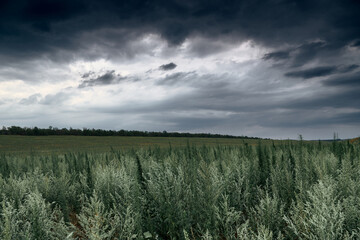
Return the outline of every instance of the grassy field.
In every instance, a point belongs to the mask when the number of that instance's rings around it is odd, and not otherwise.
[[[270,141],[255,146],[233,139],[189,139],[194,145],[167,148],[169,139],[163,138],[49,137],[6,137],[2,138],[15,152],[36,146],[38,151],[80,151],[79,146],[83,146],[83,150],[100,143],[104,150],[118,141],[119,147],[152,145],[156,141],[165,147],[125,149],[111,151],[53,154],[40,154],[21,155],[14,153],[0,154],[0,239],[9,240],[15,239],[60,240],[68,239],[85,240],[223,240],[324,239],[360,239],[360,145],[347,142],[310,142],[298,141],[294,144],[279,141],[274,144]],[[196,141],[202,145],[208,142],[217,146],[195,146]],[[227,146],[224,141],[228,141],[242,146]],[[188,139],[175,139],[180,146]]]
[[[168,146],[177,147],[185,146],[188,144],[198,146],[215,146],[219,145],[234,146],[240,146],[245,144],[252,145],[258,144],[259,140],[253,139],[249,139],[213,138],[185,138],[163,137],[130,137],[112,136],[108,137],[104,136],[99,137],[95,136],[26,136],[0,135],[0,153],[21,153],[26,154],[32,152],[40,153],[44,154],[55,153],[82,152],[107,152],[112,148],[116,150],[136,148],[148,148],[149,146],[170,147]],[[262,140],[262,143],[267,144],[276,144],[289,141],[269,140]]]

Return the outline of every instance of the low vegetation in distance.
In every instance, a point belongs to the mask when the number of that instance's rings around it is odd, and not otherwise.
[[[239,136],[228,135],[205,133],[191,133],[169,132],[165,131],[161,132],[146,131],[128,130],[124,130],[122,129],[117,131],[115,130],[91,129],[85,128],[81,129],[65,128],[58,128],[50,126],[49,128],[44,128],[32,127],[34,128],[14,126],[8,127],[3,126],[0,130],[0,135],[15,135],[36,136],[40,136],[61,135],[66,136],[70,135],[75,136],[131,136],[154,137],[179,137],[216,138],[226,138],[249,139],[261,139],[257,137]]]
[[[171,147],[186,147],[187,145],[198,146],[239,146],[250,145],[255,146],[260,142],[265,145],[269,144],[274,145],[283,144],[284,142],[296,144],[299,141],[293,140],[281,140],[263,139],[255,137],[237,136],[214,134],[171,133],[167,132],[128,131],[124,130],[117,131],[96,129],[60,129],[51,127],[47,128],[32,128],[12,126],[13,127],[3,127],[0,131],[0,153],[22,154],[24,155],[32,153],[51,154],[60,154],[72,152],[87,152],[92,153],[107,152],[111,150],[134,149],[154,147],[166,148]]]
[[[111,149],[118,150],[122,149],[141,148],[146,148],[154,146],[162,148],[173,147],[184,147],[189,144],[199,146],[205,145],[210,146],[224,145],[231,146],[238,146],[248,144],[255,145],[261,138],[242,136],[235,136],[215,134],[197,133],[199,134],[170,132],[162,132],[132,131],[122,130],[116,131],[112,130],[92,129],[82,129],[64,128],[60,129],[51,127],[47,128],[32,128],[13,126],[11,127],[3,127],[0,131],[0,153],[27,154],[31,153],[52,154],[59,154],[73,152],[107,152]],[[262,139],[263,143],[272,142],[268,139]],[[275,141],[275,145],[279,141]]]

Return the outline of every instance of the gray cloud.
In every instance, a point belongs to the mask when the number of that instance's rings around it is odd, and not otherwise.
[[[298,45],[278,51],[268,53],[263,56],[263,60],[275,60],[277,61],[282,60],[286,60],[285,65],[291,68],[301,67],[311,62],[317,61],[322,60],[320,61],[325,61],[329,59],[337,58],[336,63],[341,62],[341,57],[342,59],[344,52],[343,45],[336,44],[329,42],[322,41],[316,40],[318,41],[311,41]]]
[[[316,77],[320,77],[330,75],[334,73],[337,69],[337,67],[335,66],[320,66],[322,67],[317,67],[304,70],[296,71],[289,72],[285,73],[285,76],[290,77],[307,79]]]
[[[342,113],[335,113],[323,111],[318,111],[305,110],[301,111],[289,111],[285,112],[275,115],[271,115],[266,122],[261,121],[261,117],[266,117],[260,113],[255,119],[261,126],[273,128],[311,128],[321,127],[326,126],[330,129],[340,125],[350,125],[358,127],[360,126],[359,119],[360,121],[360,112]]]
[[[42,97],[41,94],[37,93],[38,94],[34,94],[30,96],[27,98],[25,98],[21,99],[19,103],[22,104],[27,105],[31,105],[39,102],[39,99]]]
[[[304,98],[300,98],[296,97],[283,102],[277,106],[282,108],[296,110],[319,110],[328,108],[333,109],[345,109],[347,108],[360,109],[360,103],[359,86],[351,87],[351,85],[343,87],[336,85],[333,86],[337,88],[335,92],[328,88],[322,89],[315,94]],[[325,80],[324,84],[327,84]]]
[[[155,84],[170,87],[180,87],[182,86],[191,87],[195,89],[209,90],[220,91],[225,88],[226,88],[236,80],[236,77],[228,74],[200,74],[195,71],[190,72],[178,72],[171,74],[167,74],[164,78],[158,79]],[[230,91],[227,93],[230,94]]]
[[[158,86],[159,85],[162,85],[173,86],[177,84],[183,85],[187,83],[196,77],[197,74],[194,72],[177,72],[175,73],[169,74],[167,75],[163,78],[157,81]]]
[[[360,45],[360,40],[356,40],[352,45],[354,47],[359,47]]]
[[[360,65],[354,64],[350,64],[352,65],[343,65],[338,67],[338,71],[342,73],[345,73],[350,72],[360,67],[358,66]]]
[[[34,58],[34,56],[44,56],[54,58],[61,56],[70,58],[95,44],[101,46],[112,56],[117,55],[126,49],[133,40],[145,33],[153,33],[158,34],[168,41],[170,45],[180,44],[189,37],[198,35],[210,39],[219,39],[223,37],[230,39],[246,40],[251,39],[260,44],[268,46],[281,46],[286,43],[294,45],[303,43],[302,52],[297,58],[299,64],[316,55],[317,46],[304,44],[303,40],[321,39],[331,46],[338,49],[360,38],[358,28],[360,21],[357,15],[360,8],[359,3],[352,1],[338,1],[328,5],[326,0],[321,0],[316,2],[307,0],[299,2],[265,0],[267,1],[221,1],[217,0],[203,1],[180,1],[172,0],[164,2],[160,0],[148,1],[95,1],[70,0],[60,1],[27,1],[21,0],[16,2],[6,1],[1,8],[2,14],[0,18],[1,22],[6,23],[0,26],[0,52],[9,60]],[[194,48],[204,56],[215,49],[199,46]],[[122,29],[118,34],[105,34],[101,31],[107,28]],[[94,33],[98,37],[82,38],[90,33]],[[64,55],[59,53],[69,52]]]
[[[230,49],[233,44],[234,46],[234,39],[211,39],[199,38],[195,38],[190,41],[189,40],[189,45],[186,54],[190,56],[203,58],[208,56],[226,51]]]
[[[354,64],[350,65],[340,66],[321,66],[303,70],[297,71],[293,71],[285,73],[284,75],[288,77],[299,78],[307,79],[317,77],[322,77],[330,75],[337,73],[343,73],[350,72],[359,67],[358,65]]]
[[[290,56],[289,57],[290,51],[278,51],[276,52],[271,52],[264,55],[263,58],[265,60],[279,60],[288,59]]]
[[[85,79],[90,77],[91,76],[92,76],[96,73],[92,71],[88,71],[90,72],[87,72],[81,75],[81,78]]]
[[[60,92],[53,94],[49,94],[44,97],[44,98],[39,101],[40,104],[46,105],[50,105],[59,106],[63,104],[65,102],[69,100],[73,95],[69,92],[60,91]]]
[[[78,87],[81,88],[89,87],[93,86],[97,86],[114,84],[119,83],[119,82],[124,80],[127,79],[127,78],[115,73],[115,70],[112,70],[108,71],[104,74],[96,77],[85,80],[84,79]],[[92,74],[87,74],[87,77],[94,75]]]
[[[170,63],[161,65],[159,68],[160,70],[167,71],[175,69],[177,66],[177,65],[172,62]]]
[[[43,97],[42,96],[40,93],[34,94],[26,98],[21,99],[19,102],[22,105],[32,105],[36,104],[49,105],[53,105],[58,106],[70,99],[72,97],[72,93],[66,90],[63,90],[54,94],[49,94]]]
[[[337,115],[333,117],[328,119],[329,123],[334,124],[353,124],[359,126],[360,124],[360,112],[358,111],[356,112],[347,113],[337,114]]]
[[[331,49],[326,49],[328,48],[328,44],[326,42],[322,41],[316,41],[314,42],[306,43],[294,49],[293,48],[294,56],[294,57],[292,61],[292,65],[293,67],[297,67],[302,66],[315,58],[322,52]]]
[[[354,89],[352,88],[360,87],[360,72],[358,72],[352,75],[343,76],[329,79],[323,82],[325,86],[340,87],[348,87]]]

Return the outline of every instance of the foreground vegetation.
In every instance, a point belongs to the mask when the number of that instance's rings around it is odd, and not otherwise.
[[[46,156],[34,154],[26,157],[18,155],[4,154],[0,157],[0,239],[193,239],[360,239],[360,145],[345,142],[334,142],[330,144],[316,143],[306,143],[301,141],[297,144],[287,143],[273,145],[213,146],[209,147],[189,146],[181,148],[152,148],[145,150],[116,150],[106,153],[89,153]]]

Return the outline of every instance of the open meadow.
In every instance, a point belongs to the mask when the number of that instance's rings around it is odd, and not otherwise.
[[[109,239],[180,239],[184,240],[211,239],[360,239],[360,148],[358,142],[316,142],[294,141],[256,141],[251,144],[240,144],[243,140],[223,139],[188,139],[155,139],[138,138],[134,145],[135,138],[117,138],[119,146],[114,145],[114,138],[100,137],[2,137],[1,146],[17,143],[11,151],[3,152],[0,157],[0,239],[88,239],[92,240]],[[156,142],[156,146],[148,146],[151,141]],[[97,139],[90,145],[85,142]],[[112,149],[105,144],[111,141]],[[219,144],[221,140],[228,141],[224,144]],[[30,149],[41,151],[26,152]],[[56,138],[56,143],[48,140]],[[16,153],[16,149],[25,150]],[[93,148],[97,143],[99,148]]]
[[[146,148],[151,147],[158,147],[162,148],[173,147],[184,147],[189,144],[199,146],[216,146],[220,145],[233,146],[254,145],[258,144],[259,140],[255,139],[219,138],[201,138],[193,137],[189,138],[183,137],[144,137],[136,136],[137,137],[122,136],[40,136],[0,135],[0,153],[27,154],[31,153],[50,154],[57,154],[73,152],[107,152],[112,149],[117,150]],[[282,142],[289,142],[286,140],[282,141],[278,140],[262,140],[262,144],[278,144]],[[296,143],[296,141],[292,141],[291,142]]]

